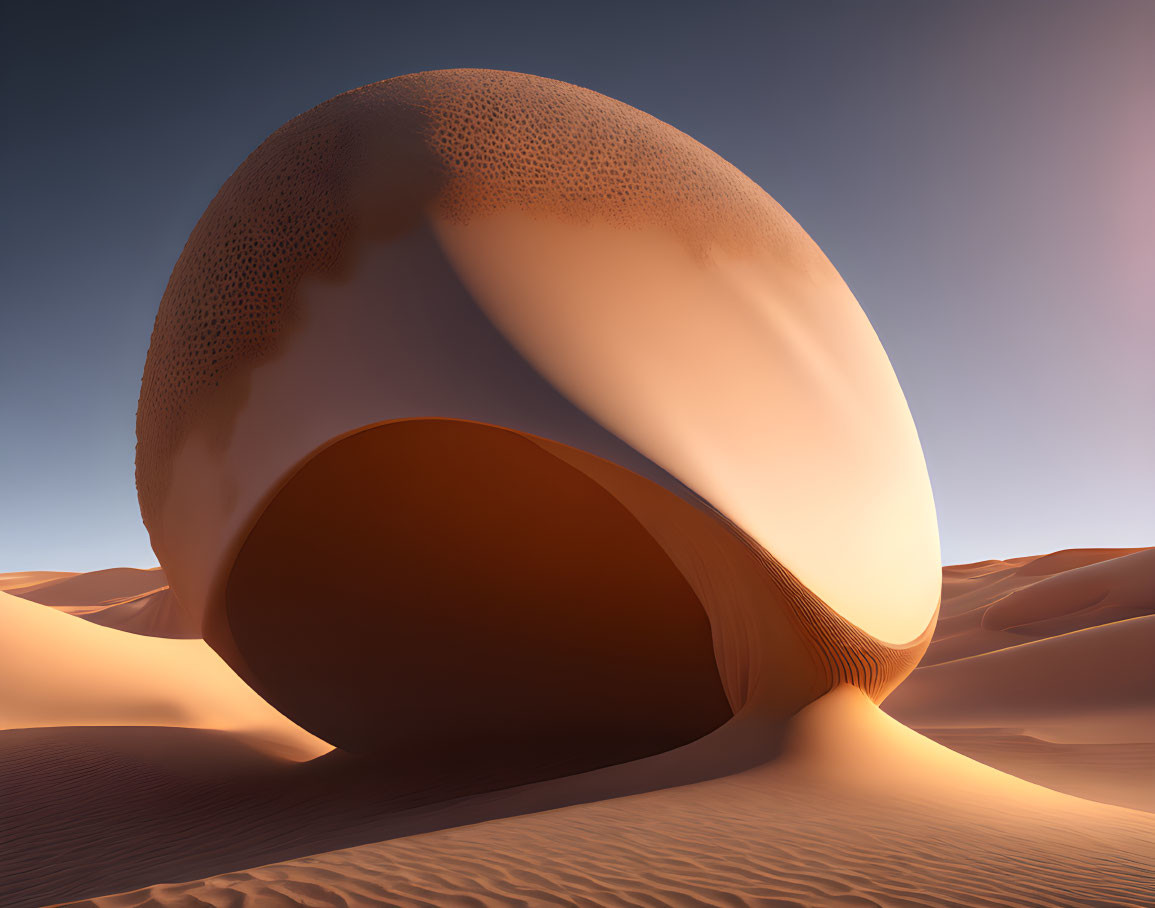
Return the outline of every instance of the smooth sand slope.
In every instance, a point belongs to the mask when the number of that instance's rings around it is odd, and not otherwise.
[[[1084,797],[1155,812],[1155,595],[1155,550],[1065,550],[1044,556],[944,568],[943,616],[923,663],[884,705],[888,713],[956,750],[1021,777]]]
[[[0,729],[29,729],[68,726],[150,726],[196,728],[227,732],[251,748],[287,759],[309,759],[331,749],[285,719],[242,683],[202,641],[149,638],[95,625],[0,591],[0,692]]]

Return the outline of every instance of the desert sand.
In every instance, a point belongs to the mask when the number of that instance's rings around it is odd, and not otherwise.
[[[0,905],[35,906],[81,899],[96,906],[424,904],[756,905],[1145,905],[1155,897],[1155,819],[1151,795],[1152,737],[1151,600],[1142,598],[1142,552],[1079,551],[944,569],[944,624],[922,666],[885,702],[886,709],[959,753],[897,723],[854,687],[842,685],[787,720],[774,725],[740,716],[698,741],[652,757],[567,777],[504,789],[484,768],[445,787],[437,768],[384,764],[331,751],[264,704],[201,641],[164,639],[98,626],[50,605],[0,593],[7,633],[2,654],[5,731],[0,732]],[[1053,636],[1026,634],[1010,645],[994,635],[966,644],[976,655],[935,662],[936,646],[959,645],[950,618],[1040,585],[1070,593],[1029,611],[1035,626],[1069,613],[1090,564],[1107,596],[1087,594],[1101,623]],[[79,590],[86,575],[2,576],[0,584],[19,590],[68,577]],[[91,583],[93,595],[116,599],[139,592],[141,579],[129,572],[121,589]]]
[[[1039,557],[946,567],[939,626],[921,665],[887,701],[884,709],[906,724],[963,753],[1021,777],[1091,799],[1155,811],[1155,581],[1155,547],[1137,550],[1105,549],[1066,550]]]
[[[329,750],[329,746],[289,722],[252,691],[200,640],[175,640],[140,635],[93,624],[53,608],[0,591],[0,620],[5,631],[0,643],[0,729],[31,729],[48,727],[119,726],[174,727],[205,729],[228,733],[251,748],[291,758],[309,758]]]
[[[151,636],[187,639],[200,637],[199,625],[181,609],[169,589],[162,569],[115,568],[81,574],[62,572],[29,572],[0,575],[0,590],[30,601],[48,605],[67,614],[76,615],[96,624]]]

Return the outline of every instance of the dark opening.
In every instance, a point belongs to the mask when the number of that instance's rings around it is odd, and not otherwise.
[[[694,592],[666,554],[628,511],[595,481],[517,432],[463,421],[430,419],[390,422],[352,435],[318,453],[291,478],[256,522],[232,569],[225,596],[226,622],[250,683],[278,709],[338,747],[441,773],[493,773],[514,784],[632,760],[688,743],[719,726],[731,716],[715,661],[708,619]]]

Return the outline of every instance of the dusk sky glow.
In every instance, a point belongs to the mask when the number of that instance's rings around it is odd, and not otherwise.
[[[218,188],[250,151],[287,119],[344,90],[403,73],[453,67],[509,69],[565,80],[627,102],[685,131],[739,167],[783,205],[816,240],[855,293],[891,358],[920,433],[935,494],[945,564],[1012,557],[1072,547],[1155,546],[1155,4],[1138,2],[800,2],[706,4],[378,3],[8,4],[0,37],[0,225],[0,572],[156,565],[139,515],[133,476],[136,398],[156,308],[184,241]]]

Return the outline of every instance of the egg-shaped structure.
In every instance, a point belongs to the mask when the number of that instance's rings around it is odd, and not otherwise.
[[[292,120],[263,143],[222,187],[188,240],[160,305],[145,370],[138,414],[137,480],[144,521],[176,594],[223,657],[270,702],[319,736],[352,751],[523,764],[527,777],[573,772],[654,753],[702,736],[737,712],[788,715],[840,682],[858,685],[879,700],[913,667],[930,637],[941,584],[935,515],[923,456],[906,403],[883,349],[849,289],[807,234],[759,186],[687,135],[625,104],[568,84],[516,73],[459,69],[403,76],[343,94]]]

